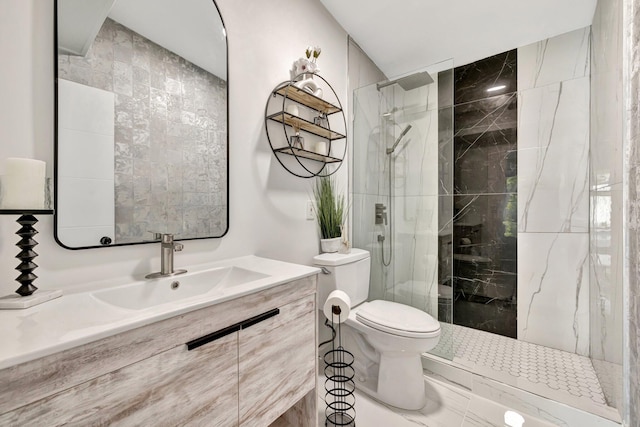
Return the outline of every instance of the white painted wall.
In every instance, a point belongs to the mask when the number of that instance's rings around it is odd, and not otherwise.
[[[330,81],[344,105],[347,91],[347,35],[318,1],[274,0],[218,0],[229,39],[230,193],[230,230],[224,238],[185,242],[185,250],[176,256],[176,265],[180,267],[248,254],[307,264],[318,251],[318,241],[315,222],[304,219],[312,181],[294,177],[284,170],[271,153],[264,131],[264,106],[273,87],[288,78],[292,62],[304,54],[305,47],[311,44],[323,47],[319,65],[322,75]],[[53,154],[53,2],[46,0],[5,0],[0,3],[0,55],[4,60],[0,72],[0,157],[34,157],[48,162],[48,175],[52,176]],[[41,288],[68,288],[88,281],[113,279],[125,276],[140,276],[159,269],[159,246],[154,244],[72,251],[59,247],[53,237],[53,218],[42,217],[37,227],[40,233],[36,238],[39,242],[35,285]],[[12,293],[17,286],[15,280],[17,225],[13,216],[0,216],[0,294]],[[337,175],[346,184],[348,169],[345,164]]]

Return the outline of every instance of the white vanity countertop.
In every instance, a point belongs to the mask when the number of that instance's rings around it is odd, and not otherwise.
[[[115,306],[96,298],[93,292],[105,289],[105,282],[84,285],[72,292],[68,291],[61,297],[27,309],[17,310],[0,310],[0,370],[5,368],[32,360],[185,313],[233,299],[295,280],[317,274],[321,270],[312,267],[252,256],[246,256],[188,268],[188,274],[175,276],[171,280],[188,280],[189,275],[217,268],[233,266],[263,274],[267,276],[238,285],[183,299],[179,301],[163,303],[152,307],[139,310],[128,309]],[[143,282],[143,278],[133,278],[128,280],[129,284]],[[123,286],[123,279],[113,281],[119,286]]]

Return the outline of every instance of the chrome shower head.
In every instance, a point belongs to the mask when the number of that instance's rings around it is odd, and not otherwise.
[[[434,82],[433,78],[430,76],[428,72],[424,71],[416,73],[397,79],[389,81],[377,83],[376,87],[378,91],[383,88],[397,83],[399,85],[406,91],[430,84]]]
[[[392,147],[387,149],[386,152],[387,155],[392,154],[402,139],[408,132],[412,127],[412,125],[406,125],[408,126],[404,129],[396,140]]]

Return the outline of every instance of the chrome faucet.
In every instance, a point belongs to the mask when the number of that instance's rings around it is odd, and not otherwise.
[[[174,270],[174,265],[173,261],[175,252],[183,251],[184,245],[180,243],[175,243],[173,239],[174,238],[173,234],[162,234],[161,239],[161,271],[149,274],[144,277],[149,279],[172,276],[186,273],[187,271],[183,269],[179,270]]]

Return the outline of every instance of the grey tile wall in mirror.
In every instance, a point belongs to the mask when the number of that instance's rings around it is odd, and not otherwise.
[[[99,11],[83,12],[66,0],[58,0],[57,152],[56,238],[63,246],[74,248],[149,242],[154,240],[154,233],[172,233],[179,239],[219,237],[225,234],[228,227],[228,170],[226,38],[217,6],[210,0],[190,0],[182,4],[182,12],[160,11],[161,15],[174,20],[168,23],[159,18],[149,0],[116,3],[105,17]],[[96,35],[82,33],[77,15],[83,15],[85,19],[103,20]],[[171,24],[173,34],[181,34],[185,48],[154,34]],[[189,35],[189,27],[201,25],[212,36],[205,40]],[[129,8],[118,10],[119,3],[130,6],[135,3],[145,12],[143,17],[136,17]],[[150,22],[158,29],[146,29]],[[194,54],[192,48],[194,44],[200,49]],[[79,51],[76,46],[84,46],[85,52]]]

